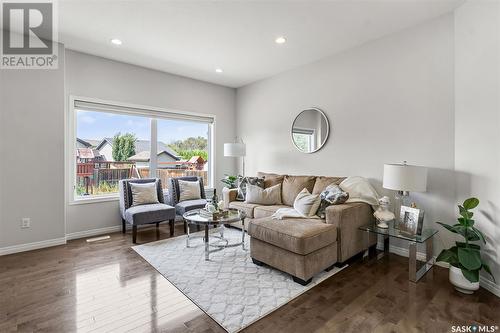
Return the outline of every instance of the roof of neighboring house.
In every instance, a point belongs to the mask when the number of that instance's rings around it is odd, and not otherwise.
[[[83,159],[93,159],[99,156],[100,156],[99,152],[90,148],[77,148],[76,154],[78,158]]]
[[[188,161],[188,163],[199,164],[203,163],[206,161],[200,156],[192,156]]]
[[[88,148],[89,147],[92,145],[87,141],[79,138],[75,139],[78,140],[76,141]]]
[[[102,141],[103,140],[89,139],[83,139],[83,141],[87,142],[89,144],[93,147],[97,147]]]
[[[127,159],[128,161],[143,162],[149,162],[150,160],[150,151],[148,150],[146,151],[142,151],[132,156]],[[162,150],[163,151],[158,151],[157,155],[166,154],[170,156],[176,160],[179,160],[179,157],[176,156],[169,153],[169,152]]]
[[[151,144],[149,140],[137,140],[135,143],[135,151],[140,153],[145,151],[149,152],[151,148]],[[158,148],[157,146],[158,152],[165,152],[177,160],[181,159],[180,158],[175,151],[162,142],[158,142]],[[100,150],[106,143],[109,143],[112,147],[113,143],[113,138],[105,138],[97,145],[96,149]]]

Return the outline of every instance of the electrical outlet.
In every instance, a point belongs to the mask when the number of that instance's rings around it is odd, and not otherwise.
[[[30,228],[31,224],[31,219],[29,218],[22,218],[21,224],[21,228]]]

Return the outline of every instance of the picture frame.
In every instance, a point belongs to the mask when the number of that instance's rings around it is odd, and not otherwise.
[[[401,206],[399,218],[394,228],[401,230],[399,231],[412,235],[420,235],[422,232],[424,216],[424,211],[420,209],[412,207],[405,206]]]

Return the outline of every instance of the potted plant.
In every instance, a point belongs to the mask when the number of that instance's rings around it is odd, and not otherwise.
[[[450,282],[455,286],[455,289],[463,293],[470,294],[479,289],[479,271],[483,269],[494,278],[488,265],[484,263],[481,257],[481,246],[470,242],[479,241],[486,245],[486,241],[481,231],[474,227],[473,212],[471,211],[479,205],[479,200],[476,198],[469,198],[464,201],[462,205],[458,205],[460,217],[458,217],[458,223],[451,226],[440,222],[436,222],[453,233],[459,234],[464,238],[464,242],[457,241],[455,246],[443,250],[436,259],[438,261],[450,263],[449,278]]]
[[[237,176],[233,176],[231,175],[225,174],[225,177],[220,181],[223,183],[230,189],[232,189],[236,188],[236,182],[238,178]]]

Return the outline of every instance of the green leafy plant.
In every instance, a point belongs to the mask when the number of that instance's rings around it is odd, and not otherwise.
[[[236,182],[238,178],[237,176],[236,176],[225,174],[225,178],[221,179],[222,184],[223,183],[230,189],[236,188]]]
[[[134,134],[128,133],[121,135],[121,133],[116,133],[113,139],[112,152],[112,156],[115,161],[126,161],[130,157],[136,154],[135,148],[135,144],[137,140]]]
[[[473,212],[471,211],[479,205],[479,200],[476,198],[469,198],[464,201],[462,205],[458,205],[460,217],[458,217],[458,223],[452,226],[440,222],[436,222],[449,231],[460,235],[464,238],[465,242],[461,242],[457,241],[455,246],[448,249],[443,250],[436,259],[437,261],[446,262],[455,267],[460,268],[465,278],[473,283],[479,281],[479,273],[482,268],[495,280],[489,267],[481,258],[481,246],[470,242],[480,241],[484,244],[486,244],[485,238],[481,231],[474,227]]]

